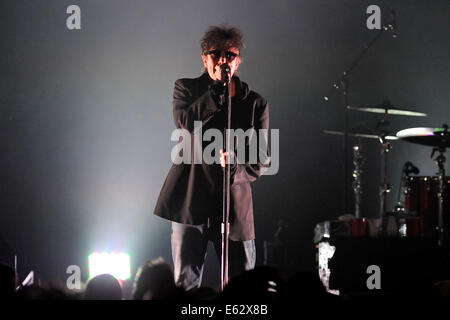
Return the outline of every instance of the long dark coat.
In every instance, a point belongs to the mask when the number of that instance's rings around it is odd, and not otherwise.
[[[220,164],[206,164],[203,160],[202,164],[173,164],[163,185],[156,206],[154,213],[163,218],[180,223],[197,225],[210,223],[219,226],[222,219],[222,207],[223,173]],[[188,130],[194,148],[194,121],[202,121],[202,133],[211,128],[223,130],[226,118],[226,110],[222,110],[221,105],[212,93],[210,86],[213,82],[206,72],[202,76],[192,79],[180,79],[175,82],[173,98],[173,109],[174,121],[177,128]],[[255,238],[251,184],[260,176],[266,166],[258,156],[257,163],[250,164],[247,157],[245,163],[232,165],[232,169],[230,209],[230,239],[237,241],[251,240]],[[269,129],[269,112],[267,100],[249,89],[247,84],[234,77],[236,85],[236,93],[232,100],[232,121],[231,128],[236,129],[240,128],[245,131],[252,128],[258,133],[258,129]],[[262,149],[268,157],[266,135],[264,144],[258,143],[258,150]],[[246,139],[245,144],[247,154],[250,141]],[[211,142],[202,142],[203,148]],[[258,134],[254,134],[252,139],[256,139]],[[194,151],[191,155],[193,161]]]

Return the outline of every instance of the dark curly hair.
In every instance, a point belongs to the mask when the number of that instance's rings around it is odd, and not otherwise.
[[[227,49],[231,47],[235,47],[240,50],[245,47],[243,41],[243,35],[242,31],[238,28],[233,27],[229,27],[225,25],[221,25],[219,26],[210,26],[205,33],[201,40],[201,44],[202,54],[206,53],[209,50],[214,47],[215,48],[221,50]]]

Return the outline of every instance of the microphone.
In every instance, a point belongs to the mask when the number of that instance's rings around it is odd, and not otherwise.
[[[227,84],[230,80],[229,79],[229,73],[231,70],[231,69],[228,64],[225,63],[220,66],[221,70],[221,72],[222,80],[226,82]]]

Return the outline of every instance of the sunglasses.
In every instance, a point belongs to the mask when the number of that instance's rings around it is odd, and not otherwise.
[[[225,52],[218,50],[210,50],[212,51],[207,51],[206,54],[211,56],[212,59],[217,60],[222,56],[222,54],[223,52],[226,59],[228,62],[232,62],[238,55],[239,54],[229,51],[225,51]]]

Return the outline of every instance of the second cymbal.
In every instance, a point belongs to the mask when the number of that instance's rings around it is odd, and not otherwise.
[[[381,138],[379,136],[375,134],[361,133],[352,132],[348,132],[348,136],[360,138],[377,139]],[[343,136],[345,133],[340,131],[324,130],[323,132],[328,134],[339,135]],[[384,137],[387,140],[398,140],[399,138],[395,136],[391,136],[389,135]]]

